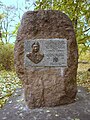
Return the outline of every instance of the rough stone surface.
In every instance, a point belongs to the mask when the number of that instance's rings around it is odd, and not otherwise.
[[[22,89],[17,89],[16,91],[7,103],[0,111],[0,120],[90,120],[90,93],[87,93],[84,88],[80,87],[78,89],[77,98],[76,96],[76,101],[73,103],[66,105],[64,105],[56,107],[50,107],[52,108],[48,107],[32,109],[28,109],[24,100],[23,91]]]
[[[56,106],[73,102],[74,99],[77,91],[76,77],[77,71],[77,61],[78,57],[77,50],[77,45],[75,37],[75,35],[72,24],[70,20],[66,15],[59,11],[54,11],[50,10],[48,11],[44,11],[40,10],[42,11],[29,11],[24,14],[22,18],[21,24],[18,31],[17,38],[15,46],[15,64],[17,73],[20,79],[22,80],[24,89],[25,96],[25,100],[27,104],[30,108],[42,107],[47,106]],[[67,48],[68,50],[67,61],[67,65],[68,67],[61,69],[63,68],[57,67],[30,67],[26,69],[24,66],[24,42],[25,40],[34,39],[48,39],[50,38],[63,38],[67,39],[67,44],[68,44]],[[61,74],[63,71],[63,76],[61,76]]]

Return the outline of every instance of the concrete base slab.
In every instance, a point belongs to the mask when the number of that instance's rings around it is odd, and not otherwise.
[[[78,91],[76,99],[74,103],[66,105],[64,105],[56,107],[53,107],[49,108],[51,107],[46,108],[48,107],[33,109],[29,109],[26,104],[24,100],[23,89],[17,89],[16,91],[11,97],[7,103],[0,111],[0,120],[90,120],[90,93],[87,93],[85,89],[81,87],[78,87]]]

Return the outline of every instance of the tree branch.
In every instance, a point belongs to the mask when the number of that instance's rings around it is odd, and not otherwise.
[[[90,28],[89,28],[84,31],[82,32],[88,32],[86,31],[90,30]]]

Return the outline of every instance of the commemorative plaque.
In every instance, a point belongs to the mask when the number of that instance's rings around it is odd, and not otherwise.
[[[25,41],[24,46],[25,46],[24,50],[25,52],[24,56],[25,54],[24,58],[25,56],[25,67],[34,66],[55,66],[66,67],[67,65],[67,40],[65,39],[38,39],[34,40],[29,40]]]

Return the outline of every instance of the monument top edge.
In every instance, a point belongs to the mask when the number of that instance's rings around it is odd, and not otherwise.
[[[68,39],[64,38],[45,38],[47,39],[43,38],[45,39],[41,38],[40,39],[38,38],[34,39],[34,38],[30,39],[26,39],[27,41],[32,40],[65,40],[66,41]]]
[[[63,12],[59,10],[31,10],[33,11],[30,10],[28,11],[27,11],[22,15],[25,16],[23,15],[28,15],[34,13],[41,13],[39,14],[43,13],[47,13],[46,14],[50,12],[51,13],[60,14],[68,17],[67,18],[69,17]]]
[[[49,12],[47,11],[52,12],[50,11],[54,12],[58,12],[63,13],[62,11],[58,10],[29,10],[24,13],[32,12],[30,13],[35,12],[44,11]]]

